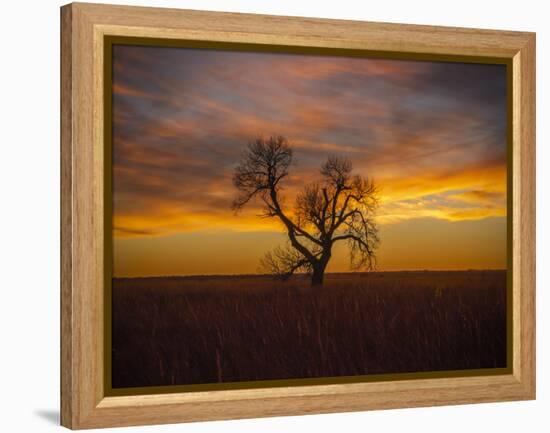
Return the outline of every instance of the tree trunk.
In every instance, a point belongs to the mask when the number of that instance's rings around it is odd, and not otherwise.
[[[311,278],[311,286],[322,286],[323,284],[325,270],[329,260],[330,256],[328,254],[327,257],[323,257],[320,261],[313,266]]]
[[[318,261],[314,263],[312,269],[311,284],[312,288],[314,286],[318,287],[323,285],[324,276],[325,270],[331,257],[331,245],[324,245],[324,250],[322,255]]]
[[[324,268],[318,265],[313,268],[313,270],[311,278],[311,286],[321,286],[323,285],[324,273]]]

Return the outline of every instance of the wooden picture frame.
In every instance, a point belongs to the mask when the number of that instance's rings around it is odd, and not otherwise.
[[[535,395],[535,33],[270,16],[74,3],[61,8],[61,412],[61,425],[74,429],[302,414],[534,399]],[[109,158],[104,151],[104,52],[106,36],[219,42],[291,47],[369,51],[395,57],[415,55],[426,58],[457,56],[465,59],[482,57],[504,59],[511,67],[512,162],[512,269],[512,324],[511,373],[462,377],[424,378],[354,383],[339,383],[263,388],[212,390],[181,393],[106,396],[104,318],[109,310],[104,293],[105,260],[104,241],[107,214],[104,199]]]

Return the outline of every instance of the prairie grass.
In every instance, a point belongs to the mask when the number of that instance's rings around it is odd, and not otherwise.
[[[506,271],[468,271],[446,272],[409,272],[328,274],[323,289],[310,289],[306,276],[296,276],[285,283],[261,276],[125,278],[113,279],[112,354],[113,387],[149,386],[356,375],[506,367]]]

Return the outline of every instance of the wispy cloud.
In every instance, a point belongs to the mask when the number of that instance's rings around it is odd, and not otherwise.
[[[295,163],[285,191],[289,204],[299,187],[317,176],[320,163],[331,153],[351,157],[358,173],[375,178],[383,187],[380,223],[389,224],[409,219],[430,217],[448,221],[473,220],[505,215],[506,157],[506,82],[504,66],[421,62],[145,47],[116,46],[114,52],[113,101],[114,217],[117,237],[159,236],[173,233],[220,228],[236,230],[274,230],[277,222],[255,218],[259,210],[253,206],[237,219],[229,207],[233,194],[231,174],[247,141],[274,133],[286,135],[295,147]]]

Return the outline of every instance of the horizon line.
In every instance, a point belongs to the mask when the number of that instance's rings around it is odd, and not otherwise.
[[[112,279],[133,278],[190,278],[221,278],[228,277],[232,278],[239,277],[268,277],[277,278],[276,275],[265,273],[247,273],[239,274],[235,273],[233,274],[187,274],[145,275],[121,275],[123,276],[112,275]],[[331,275],[354,274],[370,274],[393,273],[414,273],[437,272],[468,272],[507,271],[507,268],[468,268],[464,269],[408,269],[387,271],[379,270],[374,271],[326,272],[325,276]],[[306,277],[310,274],[304,273],[296,273],[290,277]]]

